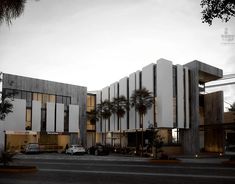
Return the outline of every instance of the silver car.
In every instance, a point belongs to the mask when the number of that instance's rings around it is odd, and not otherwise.
[[[86,152],[85,148],[80,145],[72,145],[65,151],[67,155],[68,154],[72,154],[70,155],[76,154],[80,154],[81,155],[86,153]]]

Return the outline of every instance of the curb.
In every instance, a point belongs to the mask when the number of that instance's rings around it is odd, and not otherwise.
[[[167,164],[178,164],[183,162],[179,160],[156,160],[152,159],[148,161],[151,163],[157,163],[164,164],[162,163]]]
[[[37,171],[37,167],[35,166],[8,166],[4,167],[0,167],[0,173],[26,173],[35,172]]]

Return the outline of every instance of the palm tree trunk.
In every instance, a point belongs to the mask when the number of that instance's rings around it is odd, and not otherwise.
[[[122,131],[121,131],[121,117],[119,121],[120,122],[120,124],[119,123],[120,127],[119,127],[120,128],[120,149],[122,148],[122,140],[121,139],[122,138]],[[120,151],[121,151],[121,150]]]
[[[143,150],[144,142],[143,138],[144,140],[143,132],[144,134],[143,129],[143,115],[141,115],[141,121],[142,129],[141,142],[141,150],[142,148],[141,152],[141,156],[143,156]]]
[[[136,128],[136,154],[138,150],[138,132]]]
[[[104,137],[105,141],[104,139],[105,145],[106,147],[106,118],[105,120],[105,139]]]

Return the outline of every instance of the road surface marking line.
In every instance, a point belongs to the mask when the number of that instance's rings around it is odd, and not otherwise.
[[[155,165],[148,165],[130,164],[121,165],[119,164],[96,164],[95,166],[112,167],[135,167],[152,168],[163,168],[170,169],[185,169],[185,167],[183,166],[173,166]],[[225,167],[207,167],[191,166],[187,166],[187,169],[191,169],[208,170],[206,169],[213,170],[235,170],[235,168]],[[45,162],[27,162],[30,163],[35,163],[33,164],[39,163],[41,165],[68,165],[68,163],[64,162],[59,163]],[[89,163],[69,163],[73,165],[86,166],[94,166],[93,164]]]
[[[91,171],[77,170],[73,170],[55,169],[39,169],[39,171],[48,172],[65,172],[80,173],[84,173],[101,174],[109,174],[126,175],[136,175],[153,176],[159,176],[182,177],[186,177],[203,178],[209,178],[226,179],[235,179],[235,176],[227,176],[203,175],[185,174],[178,174],[160,173],[152,173],[134,172],[126,172],[108,171]]]

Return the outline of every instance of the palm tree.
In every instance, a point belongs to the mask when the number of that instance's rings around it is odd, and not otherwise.
[[[16,18],[20,16],[23,13],[26,1],[27,0],[1,0],[0,3],[0,24],[5,21],[9,26],[12,23],[11,20]]]
[[[121,122],[121,118],[123,118],[125,114],[129,109],[129,103],[125,96],[122,95],[116,98],[113,98],[112,104],[113,102],[112,112],[116,114],[118,118],[118,121],[120,133],[120,150],[122,146],[121,145],[121,137],[122,131]]]
[[[142,150],[141,153],[143,157],[143,118],[144,116],[147,112],[152,106],[154,102],[154,97],[153,99],[152,93],[145,88],[141,88],[143,89],[136,90],[133,92],[130,99],[131,107],[135,107],[135,109],[138,113],[140,118],[140,126],[142,129],[141,146]]]
[[[111,117],[112,113],[112,103],[108,100],[106,100],[97,105],[97,111],[98,117],[103,118],[105,121],[105,146],[106,144],[106,121]]]

